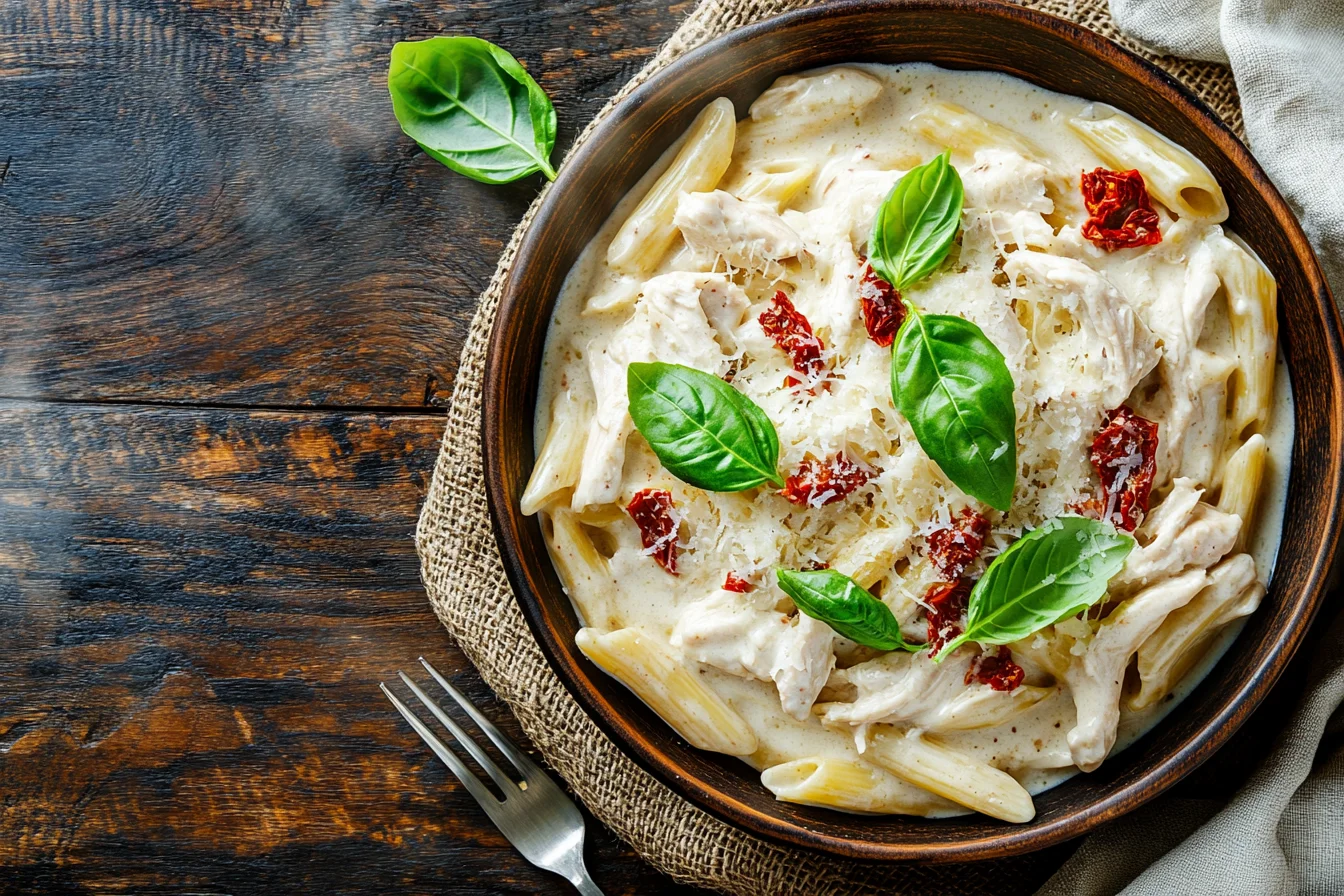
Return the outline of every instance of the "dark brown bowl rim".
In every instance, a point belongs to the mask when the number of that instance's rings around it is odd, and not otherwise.
[[[482,419],[484,474],[493,527],[508,577],[525,619],[557,676],[593,721],[636,763],[674,791],[717,818],[778,842],[862,860],[944,862],[1007,856],[1040,849],[1072,839],[1151,800],[1199,766],[1231,737],[1265,696],[1303,640],[1330,581],[1339,551],[1344,466],[1334,462],[1328,490],[1333,498],[1305,584],[1274,644],[1245,684],[1184,748],[1164,758],[1128,786],[1044,826],[1008,826],[989,836],[922,843],[884,843],[827,834],[770,815],[735,800],[652,745],[630,735],[627,724],[586,681],[543,616],[539,599],[529,588],[525,560],[500,516],[514,512],[507,486],[500,473],[504,447],[497,406],[505,371],[497,362],[511,336],[506,326],[516,305],[526,300],[515,291],[518,275],[543,248],[540,237],[560,195],[602,149],[602,132],[616,126],[660,87],[707,57],[750,41],[765,32],[838,13],[917,10],[970,12],[1012,22],[1061,38],[1184,109],[1221,153],[1254,183],[1266,204],[1286,229],[1329,328],[1320,336],[1333,363],[1328,371],[1313,371],[1313,375],[1328,375],[1336,406],[1344,408],[1344,328],[1319,264],[1292,210],[1242,143],[1201,100],[1165,72],[1117,44],[1081,26],[1049,14],[995,0],[836,0],[749,24],[706,43],[665,67],[621,101],[561,169],[523,239],[502,296],[486,357]]]

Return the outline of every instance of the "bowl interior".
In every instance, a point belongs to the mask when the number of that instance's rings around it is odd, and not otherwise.
[[[525,240],[499,313],[488,358],[483,430],[488,493],[506,568],[529,622],[557,672],[587,711],[626,752],[673,789],[720,817],[777,840],[860,858],[933,861],[960,860],[1021,852],[1065,840],[1146,801],[1193,769],[1227,739],[1261,700],[1299,642],[1317,606],[1336,551],[1341,483],[1340,321],[1310,248],[1283,201],[1243,147],[1191,96],[1161,72],[1089,32],[1049,16],[994,2],[850,3],[795,13],[735,32],[685,57],[649,81],[621,105],[565,167]],[[1050,89],[1115,105],[1185,146],[1208,165],[1226,192],[1232,211],[1228,224],[1260,254],[1279,281],[1281,345],[1293,376],[1298,415],[1284,540],[1269,595],[1233,647],[1201,686],[1157,728],[1092,774],[1081,775],[1036,798],[1037,817],[1023,826],[977,816],[935,821],[897,817],[861,817],[776,802],[745,763],[692,749],[632,695],[585,660],[572,642],[578,622],[554,572],[535,519],[520,516],[517,504],[533,462],[532,430],[540,362],[552,306],[569,268],[619,200],[710,99],[728,95],[741,116],[755,97],[781,74],[844,61],[931,62],[945,67],[998,70]]]

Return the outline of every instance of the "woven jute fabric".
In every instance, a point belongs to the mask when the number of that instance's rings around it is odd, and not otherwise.
[[[508,583],[492,532],[485,493],[480,442],[483,374],[488,340],[504,285],[520,241],[545,195],[545,190],[521,220],[480,300],[462,353],[443,441],[416,535],[424,582],[435,613],[478,669],[486,683],[506,701],[537,748],[594,815],[654,865],[678,880],[737,895],[922,894],[1014,891],[1013,882],[1042,878],[1041,858],[1032,856],[970,865],[892,868],[846,861],[771,844],[717,820],[673,793],[629,760],[589,719],[552,671],[526,625]],[[622,97],[680,55],[737,27],[812,4],[796,0],[704,0],[651,60],[612,99],[576,139],[576,148]],[[1223,66],[1155,56],[1115,32],[1104,0],[1033,0],[1024,4],[1077,22],[1151,58],[1186,84],[1240,134],[1241,117],[1232,77]]]

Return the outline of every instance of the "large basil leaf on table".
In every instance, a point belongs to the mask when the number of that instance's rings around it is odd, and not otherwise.
[[[1003,512],[1009,509],[1016,478],[1016,413],[1013,401],[1013,381],[1002,354],[975,324],[956,316],[923,314],[911,305],[893,350],[891,377],[894,404],[911,426],[921,446],[950,480],[966,493]]]
[[[777,471],[779,444],[775,427],[759,406],[717,376],[681,365],[654,362],[629,364],[627,371],[627,391],[631,418],[665,468],[683,482],[714,492],[737,492],[769,482],[781,488],[786,484]]]
[[[923,645],[906,643],[895,617],[887,606],[852,579],[834,570],[800,570],[777,569],[776,574],[780,586],[792,599],[800,611],[828,625],[837,633],[859,644],[881,650],[919,650]]]
[[[1029,532],[996,557],[969,596],[966,630],[946,645],[937,657],[941,659],[969,640],[986,645],[1006,644],[1023,639],[1043,628],[1091,607],[1107,593],[1109,580],[1121,569],[1136,541],[1107,523],[1080,516],[1058,517]]]
[[[388,80],[394,111],[403,130],[430,156],[462,175],[490,184],[508,183],[539,171],[553,181],[556,173],[548,160],[556,139],[556,113],[547,95],[512,55],[487,41],[471,37],[457,36],[396,43],[392,49]]]

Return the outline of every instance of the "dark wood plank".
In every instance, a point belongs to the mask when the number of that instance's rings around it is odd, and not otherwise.
[[[568,885],[527,865],[378,693],[377,684],[425,653],[514,738],[522,733],[452,644],[426,604],[410,537],[443,426],[441,415],[339,415],[6,403],[0,404],[0,769],[0,893],[168,892],[196,886],[211,892],[452,893],[565,893]],[[609,893],[680,892],[590,819],[589,867]]]
[[[540,79],[559,111],[561,148],[658,46],[692,4],[642,0],[597,4],[584,0],[519,0],[466,4],[387,0],[294,3],[290,0],[53,0],[0,5],[0,347],[0,396],[75,400],[125,399],[274,406],[415,407],[440,403],[448,396],[474,299],[490,278],[503,243],[541,183],[540,176],[503,188],[475,184],[428,159],[399,131],[386,93],[387,57],[395,40],[469,32],[509,47]]]

